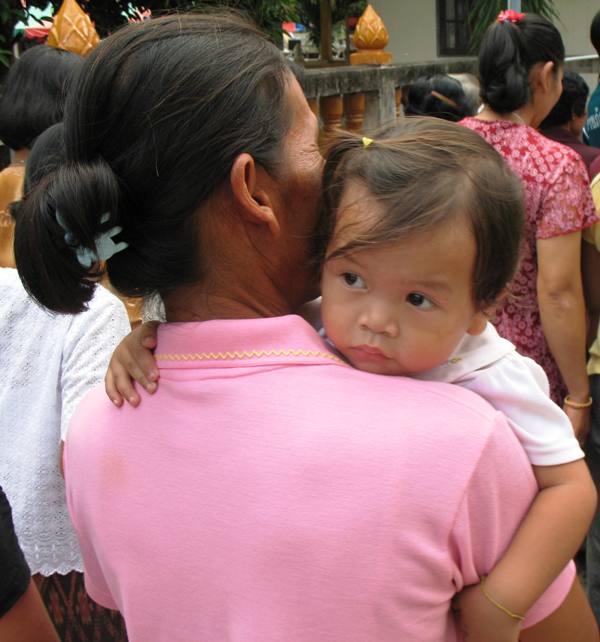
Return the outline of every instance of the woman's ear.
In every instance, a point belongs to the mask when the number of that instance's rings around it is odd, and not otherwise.
[[[246,153],[242,153],[235,159],[230,172],[230,184],[232,195],[237,204],[240,214],[246,222],[255,225],[266,225],[273,236],[280,236],[280,223],[273,208],[267,185],[263,185],[262,177],[265,173],[257,167],[252,156]]]
[[[534,79],[543,90],[547,92],[551,91],[556,81],[556,76],[557,71],[555,63],[551,61],[548,61],[544,63],[538,63],[538,68],[535,73]]]

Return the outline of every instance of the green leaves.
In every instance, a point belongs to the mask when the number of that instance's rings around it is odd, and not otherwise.
[[[311,28],[312,40],[317,44],[320,40],[320,0],[296,0],[295,4],[297,8],[298,17],[297,21]],[[334,28],[350,16],[360,16],[364,11],[367,5],[367,0],[329,0],[332,8],[332,24]]]
[[[83,10],[90,15],[100,36],[104,37],[126,22],[126,17],[132,5],[149,9],[156,15],[171,10],[203,9],[201,7],[227,6],[245,11],[277,42],[281,42],[281,23],[290,20],[298,21],[297,0],[77,0]],[[15,38],[12,33],[14,25],[20,21],[27,21],[28,13],[18,0],[12,0],[8,2],[0,2],[0,66],[8,66],[12,57],[12,48]],[[27,0],[28,7],[45,8],[50,1],[56,13],[62,0]]]
[[[104,37],[126,22],[126,16],[132,5],[149,9],[156,15],[169,10],[179,10],[200,9],[204,7],[227,6],[247,12],[257,23],[276,43],[281,44],[281,22],[294,21],[313,26],[315,37],[319,37],[319,14],[320,0],[78,0],[83,10],[88,13],[93,21],[100,36]],[[16,0],[9,2],[0,2],[0,69],[9,65],[12,59],[12,46],[17,39],[13,34],[14,25],[20,21],[27,22],[29,12]],[[329,0],[332,7],[334,25],[343,21],[350,15],[360,15],[366,6],[368,0]],[[27,0],[28,7],[46,8],[49,0]],[[56,12],[63,0],[50,0]],[[27,45],[29,41],[20,41]]]
[[[471,27],[470,49],[472,53],[476,54],[486,29],[496,18],[501,11],[507,8],[506,0],[471,0],[471,5],[469,13],[469,20]],[[539,14],[553,21],[558,19],[559,15],[553,0],[523,0],[521,11]]]

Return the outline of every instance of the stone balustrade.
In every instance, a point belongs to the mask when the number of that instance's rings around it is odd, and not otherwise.
[[[321,68],[305,68],[302,82],[304,90],[312,110],[319,116],[322,127],[325,132],[337,127],[342,127],[355,131],[370,131],[400,116],[402,89],[418,77],[439,74],[457,74],[464,73],[477,74],[477,59],[472,57],[448,59],[422,63],[375,65],[343,65]],[[581,74],[598,73],[599,65],[598,59],[593,57],[567,59],[566,67]]]
[[[336,127],[344,127],[352,131],[369,131],[400,116],[402,89],[419,77],[442,73],[456,74],[469,73],[477,75],[477,60],[471,56],[421,63],[377,65],[344,65],[305,69],[302,84],[311,108],[320,118],[322,128],[326,132]],[[600,62],[595,55],[567,58],[565,65],[568,69],[594,78],[600,70]],[[8,152],[0,141],[0,170],[8,163]]]

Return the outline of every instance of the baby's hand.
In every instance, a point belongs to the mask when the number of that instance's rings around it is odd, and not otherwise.
[[[459,627],[463,634],[463,639],[467,642],[518,642],[522,623],[512,618],[493,605],[484,595],[480,584],[466,587],[453,601],[453,606],[456,610]]]
[[[132,379],[138,382],[151,394],[156,391],[159,373],[153,355],[152,350],[156,347],[158,322],[149,322],[141,325],[124,338],[113,353],[105,379],[105,387],[107,395],[116,406],[121,406],[124,397],[132,406],[137,406],[141,400],[133,385]]]

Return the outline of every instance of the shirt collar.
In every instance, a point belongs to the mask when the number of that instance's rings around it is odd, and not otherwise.
[[[292,362],[308,364],[326,364],[337,363],[346,365],[330,348],[310,325],[296,314],[281,317],[234,320],[219,320],[200,322],[171,323],[160,326],[155,357],[160,368],[239,367],[262,365],[279,365]]]

